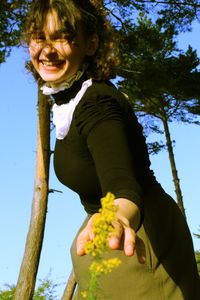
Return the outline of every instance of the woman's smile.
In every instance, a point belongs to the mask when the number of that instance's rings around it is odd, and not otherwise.
[[[56,72],[58,70],[62,69],[64,66],[66,62],[64,61],[66,60],[51,60],[41,59],[40,58],[39,63],[40,68],[43,68],[43,71],[50,72]]]

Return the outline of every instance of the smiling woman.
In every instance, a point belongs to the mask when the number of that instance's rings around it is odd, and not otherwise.
[[[95,9],[89,2],[77,1],[77,3],[80,7],[79,11],[72,1],[60,1],[45,1],[38,4],[37,1],[33,1],[32,7],[27,17],[23,40],[29,45],[31,60],[27,64],[27,68],[32,72],[36,79],[45,82],[42,76],[38,76],[38,72],[40,67],[40,63],[47,67],[55,66],[55,69],[44,69],[44,73],[60,71],[57,74],[59,82],[70,77],[73,72],[83,67],[83,60],[85,65],[87,65],[86,72],[95,79],[107,79],[111,77],[115,77],[115,68],[119,63],[119,53],[117,45],[117,37],[114,33],[112,27],[105,17],[104,12],[100,15],[96,14]],[[67,69],[64,79],[62,76]]]
[[[43,31],[40,33],[33,33],[30,38],[29,48],[30,50],[31,60],[34,67],[44,81],[49,83],[50,86],[55,86],[61,82],[67,80],[77,72],[81,67],[83,63],[85,56],[90,56],[94,54],[97,48],[98,44],[98,40],[97,35],[93,35],[85,41],[79,27],[78,33],[74,41],[70,41],[70,38],[65,35],[62,31],[62,25],[59,21],[58,16],[56,11],[52,9],[52,11],[47,12],[46,18],[44,22]]]
[[[117,90],[109,80],[115,73],[115,68],[119,61],[118,56],[119,52],[115,42],[117,38],[106,17],[106,13],[97,0],[34,0],[27,21],[25,38],[29,47],[31,60],[28,65],[42,86],[43,93],[50,96],[53,101],[53,119],[56,129],[56,142],[54,154],[54,167],[57,177],[63,184],[79,194],[81,202],[88,215],[84,223],[73,242],[71,253],[74,270],[78,286],[74,299],[82,300],[81,292],[88,289],[90,257],[85,253],[85,243],[94,240],[93,226],[96,215],[101,207],[100,199],[110,191],[114,196],[114,204],[116,208],[116,219],[112,224],[113,230],[107,241],[109,250],[107,258],[118,257],[122,262],[119,268],[100,280],[100,286],[99,295],[100,299],[122,300],[147,300],[152,299],[167,300],[196,300],[200,298],[199,281],[190,232],[184,218],[175,202],[163,189],[156,179],[150,167],[150,162],[146,145],[141,126],[138,122],[134,112],[126,97]]]

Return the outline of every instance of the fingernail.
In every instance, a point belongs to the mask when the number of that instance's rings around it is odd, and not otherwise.
[[[127,245],[125,251],[126,249],[126,254],[129,255],[133,255],[134,254],[134,250],[132,246],[131,245]]]
[[[147,262],[146,261],[146,257],[145,256],[141,256],[140,258],[140,262],[143,263]]]
[[[130,245],[129,244],[126,248],[127,251],[132,251],[132,246]]]
[[[119,241],[117,238],[113,237],[112,237],[109,242],[110,247],[116,249],[114,248],[118,247]]]
[[[77,254],[80,255],[81,255],[83,251],[83,247],[81,245],[77,247]]]

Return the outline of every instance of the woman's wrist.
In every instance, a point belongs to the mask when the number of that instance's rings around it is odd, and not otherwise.
[[[125,198],[118,198],[114,200],[115,205],[119,206],[118,207],[117,215],[118,219],[123,222],[125,226],[130,226],[136,232],[141,222],[141,213],[139,207],[133,202]]]

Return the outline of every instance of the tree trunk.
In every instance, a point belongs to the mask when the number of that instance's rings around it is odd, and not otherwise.
[[[185,218],[186,218],[185,209],[184,209],[182,193],[181,191],[180,184],[176,167],[174,155],[173,151],[172,142],[168,125],[167,119],[163,116],[162,120],[164,128],[165,133],[166,141],[169,157],[172,174],[174,184],[175,188],[175,191],[177,199],[177,203],[179,207]]]
[[[14,300],[31,300],[33,296],[34,292],[36,279],[39,263],[43,240],[45,225],[47,207],[48,197],[49,166],[50,160],[50,106],[46,96],[44,96],[39,90],[38,95],[38,134],[37,151],[36,170],[32,208],[29,230],[27,236],[25,250],[18,279]]]
[[[74,272],[73,269],[70,275],[65,289],[62,297],[61,300],[71,300],[73,297],[76,286],[75,275],[74,276]]]

